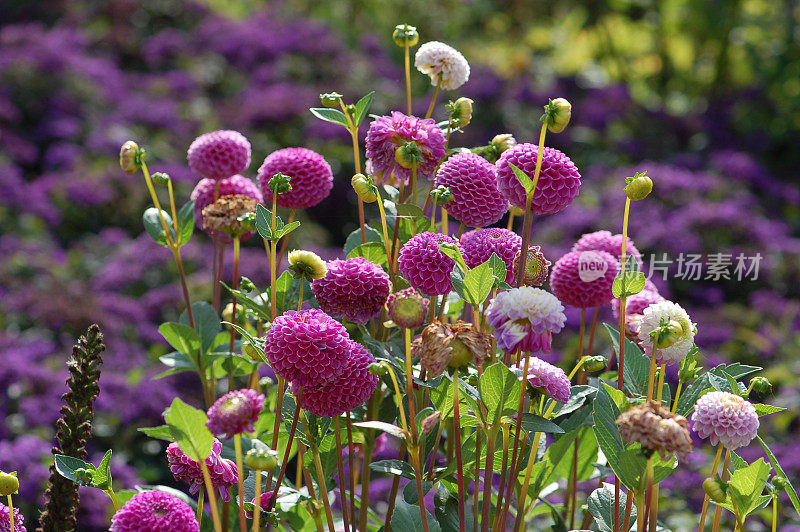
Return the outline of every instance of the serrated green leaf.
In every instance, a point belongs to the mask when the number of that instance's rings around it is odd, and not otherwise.
[[[384,269],[388,268],[388,262],[385,247],[383,243],[373,242],[367,242],[367,243],[359,245],[350,252],[346,258],[362,257],[369,261],[382,266]]]
[[[353,423],[353,425],[362,428],[379,430],[395,437],[402,439],[406,439],[406,434],[403,429],[395,425],[379,421],[365,421]]]
[[[391,519],[391,526],[393,530],[408,532],[423,532],[423,527],[420,506],[408,504],[404,499],[399,499],[396,504],[394,512]],[[442,532],[438,523],[429,512],[425,509],[429,532]]]
[[[507,266],[503,260],[494,252],[493,252],[487,262],[492,271],[493,278],[496,286],[500,284],[505,282],[506,276],[508,271]]]
[[[80,469],[85,469],[93,472],[97,469],[92,464],[76,458],[60,454],[56,454],[54,459],[55,461],[55,469],[60,475],[78,484],[78,481],[74,471]]]
[[[291,223],[281,227],[276,230],[275,237],[277,240],[287,235],[296,229],[301,225],[301,221],[295,221]]]
[[[463,282],[463,286],[466,297],[465,300],[476,308],[483,303],[489,295],[494,285],[494,279],[492,269],[487,261],[467,271],[464,276]]]
[[[309,110],[313,115],[322,120],[328,122],[340,125],[346,128],[349,128],[347,117],[340,111],[335,109],[322,107],[324,108],[310,108]]]
[[[349,255],[350,252],[358,246],[362,244],[361,229],[354,229],[348,236],[343,247],[345,256]],[[374,228],[368,225],[365,225],[365,237],[366,242],[384,242],[380,232]]]
[[[194,408],[175,397],[169,408],[165,410],[163,415],[173,437],[183,452],[190,458],[196,461],[204,461],[211,453],[213,441],[213,436],[206,425],[208,419],[204,411]]]
[[[515,165],[509,162],[508,164],[514,173],[516,177],[526,192],[526,194],[530,194],[533,189],[533,182],[529,176]]]
[[[783,469],[774,454],[764,440],[760,436],[756,435],[756,439],[762,447],[767,455],[772,466],[778,475],[782,476],[786,481],[786,486],[785,490],[791,501],[796,513],[800,516],[800,500],[794,487],[791,482],[789,477]]]
[[[258,302],[253,299],[247,294],[240,290],[235,290],[225,283],[221,281],[220,284],[228,290],[232,294],[236,296],[237,304],[243,306],[256,314],[260,318],[264,320],[271,320],[271,316],[268,311],[268,308],[264,306],[261,302]],[[283,273],[289,273],[288,271]]]
[[[733,472],[728,483],[730,499],[738,510],[739,514],[742,519],[749,515],[759,507],[760,502],[759,500],[765,488],[771,469],[770,465],[765,462],[762,457],[745,467],[739,469]]]
[[[157,243],[164,246],[168,246],[167,240],[159,214],[159,210],[154,207],[152,207],[145,210],[142,218],[144,227],[149,236]],[[173,220],[165,210],[160,211],[171,235],[174,233]]]
[[[601,532],[612,532],[621,527],[614,527],[614,496],[615,492],[614,485],[604,483],[602,487],[597,489],[589,496],[588,503],[588,509],[598,527]],[[626,508],[626,494],[624,490],[620,491],[620,508]],[[636,505],[633,505],[630,520],[631,523],[635,523],[637,514],[636,509]]]
[[[355,105],[355,110],[353,114],[353,118],[356,127],[358,127],[366,115],[371,104],[372,99],[376,91],[372,91],[360,99]]]
[[[166,425],[160,425],[162,426],[150,427],[146,427],[138,428],[137,430],[152,438],[159,439],[172,442],[173,438],[168,426]]]
[[[759,417],[775,413],[782,412],[786,410],[786,408],[779,407],[771,405],[765,404],[753,404],[754,407]]]
[[[396,476],[400,476],[411,480],[415,480],[415,473],[413,467],[405,461],[397,460],[391,459],[393,460],[382,460],[374,462],[370,464],[370,469],[377,472],[389,474]]]
[[[195,325],[195,329],[199,334],[201,341],[200,348],[203,354],[207,354],[215,343],[217,336],[221,329],[221,324],[219,316],[211,304],[202,301],[192,304],[192,308]],[[185,325],[189,326],[188,314],[184,311],[181,316],[179,321]]]
[[[181,246],[189,242],[194,230],[194,201],[192,200],[183,205],[177,214],[178,222],[178,244]]]
[[[625,272],[620,272],[614,280],[612,286],[612,292],[615,298],[620,298],[638,294],[644,289],[646,282],[646,278],[643,272],[637,271],[627,271]]]
[[[481,400],[486,408],[486,421],[491,424],[498,420],[505,413],[515,412],[518,408],[521,383],[517,376],[506,366],[502,362],[497,362],[485,370],[479,381],[478,386]]]
[[[112,479],[110,469],[110,461],[112,453],[111,448],[105,454],[99,465],[97,467],[94,474],[92,485],[102,490],[106,490],[110,488],[112,484]]]
[[[263,239],[270,241],[274,239],[272,228],[272,213],[263,204],[258,204],[256,210],[256,230]],[[276,220],[276,227],[277,225],[277,218]]]
[[[540,415],[527,412],[524,413],[521,421],[521,425],[524,430],[534,433],[538,432],[556,434],[563,434],[565,431],[558,425]]]
[[[169,322],[161,325],[158,330],[159,332],[171,346],[179,352],[188,357],[196,356],[201,344],[201,340],[198,332],[187,325],[181,323]]]

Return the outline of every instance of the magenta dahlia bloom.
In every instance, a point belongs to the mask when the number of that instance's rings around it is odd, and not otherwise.
[[[343,371],[334,381],[321,385],[304,387],[302,392],[301,407],[318,416],[336,417],[365,403],[376,389],[378,382],[378,376],[369,373],[368,366],[375,362],[374,358],[362,345],[349,340],[349,348],[350,356]],[[298,394],[297,385],[293,383],[293,393]]]
[[[438,233],[424,232],[413,237],[401,248],[398,258],[399,269],[403,277],[408,281],[410,285],[426,295],[431,296],[447,294],[452,290],[452,283],[450,275],[455,265],[455,261],[443,253],[438,247],[440,243],[458,244],[452,237]]]
[[[666,300],[659,293],[657,288],[650,280],[646,280],[645,288],[637,294],[626,297],[626,315],[643,314],[644,310],[652,304],[661,302]],[[616,298],[611,300],[613,314],[615,318],[619,319],[620,304],[620,300]]]
[[[230,195],[245,195],[260,203],[264,202],[261,192],[256,184],[251,180],[241,175],[233,175],[233,176],[216,180],[208,178],[201,179],[191,193],[190,199],[194,201],[194,214],[195,226],[212,233],[205,228],[203,220],[202,211],[206,206],[214,203],[215,190],[217,185],[219,186],[219,192],[218,197]],[[242,240],[249,238],[253,233],[249,232],[239,238]],[[223,233],[221,238],[230,240],[230,236]]]
[[[495,328],[494,335],[501,350],[506,353],[513,353],[518,350],[534,354],[547,353],[551,350],[552,334],[560,332],[566,321],[564,308],[557,298],[542,289],[524,286],[499,293],[490,303],[485,314],[488,323]]]
[[[234,435],[252,431],[264,404],[265,396],[250,388],[239,389],[227,393],[218,399],[209,409],[207,426],[212,433],[219,435],[226,434],[228,439]]]
[[[396,151],[406,142],[415,142],[422,160],[417,165],[417,177],[432,179],[438,163],[445,155],[445,138],[433,119],[421,119],[398,112],[392,112],[390,116],[377,117],[370,125],[366,139],[366,155],[370,162],[375,181],[379,183],[384,181],[393,184],[400,181],[407,182],[411,176],[411,165],[405,163],[401,166],[396,157]]]
[[[347,330],[338,322],[321,310],[309,309],[302,311],[289,311],[276,318],[265,337],[265,353],[274,371],[288,381],[300,386],[316,386],[333,382],[344,371],[351,352]]]
[[[390,278],[382,267],[362,257],[356,257],[346,260],[334,260],[327,263],[327,275],[312,282],[311,288],[321,309],[332,317],[339,319],[344,318],[354,323],[364,325],[371,319],[379,316],[382,308],[390,292]]]
[[[571,393],[569,379],[562,369],[534,356],[530,356],[528,364],[528,374],[527,378],[528,382],[533,388],[540,389],[556,401],[563,403],[568,403]],[[524,359],[519,365],[512,367],[515,369],[524,370]]]
[[[540,246],[529,246],[528,251],[525,257],[525,264],[522,266],[522,250],[518,251],[514,257],[513,262],[514,281],[521,274],[522,278],[520,284],[530,286],[541,286],[546,281],[551,263],[545,256],[541,250]]]
[[[447,213],[460,222],[471,227],[484,227],[499,221],[508,210],[508,201],[497,188],[496,181],[496,167],[485,159],[474,153],[458,153],[448,158],[441,166],[436,175],[435,186],[447,186],[452,193],[453,197],[446,205]]]
[[[613,256],[603,251],[585,251],[583,252],[570,252],[561,257],[553,266],[550,277],[550,283],[551,289],[555,295],[564,304],[580,308],[597,307],[608,304],[613,297],[612,288],[613,282],[619,271],[619,264]]]
[[[226,178],[242,172],[249,167],[251,160],[251,146],[248,140],[239,132],[228,130],[221,130],[205,134],[198,137],[193,141],[188,150],[187,157],[189,165],[196,173],[205,178],[218,179]]]
[[[8,506],[0,503],[0,532],[10,532],[11,514]],[[15,532],[27,532],[24,523],[24,518],[19,509],[15,507],[13,512],[14,516],[14,520]]]
[[[502,259],[506,266],[506,276],[505,281],[510,284],[514,284],[513,263],[516,254],[522,247],[522,238],[515,233],[502,228],[485,228],[487,229],[467,231],[460,239],[461,248],[464,259],[468,267],[473,268],[485,262],[495,253]]]
[[[739,396],[731,393],[719,391],[713,391],[705,394],[698,400],[691,418],[693,425],[693,429],[701,438],[709,438],[710,444],[715,445],[720,441],[725,448],[732,451],[749,444],[755,437],[760,424],[757,413],[753,405]]]
[[[304,209],[312,207],[318,204],[328,196],[333,186],[333,174],[330,166],[323,156],[307,148],[297,147],[278,150],[267,156],[258,172],[258,179],[265,203],[271,206],[273,194],[268,185],[273,176],[279,172],[290,177],[291,190],[287,193],[278,195],[277,206],[293,209]]]
[[[544,147],[540,175],[532,201],[532,213],[537,214],[550,214],[559,212],[570,205],[579,192],[581,176],[573,162],[565,154],[554,148]],[[511,204],[524,209],[526,205],[526,192],[508,163],[513,164],[526,173],[530,179],[534,179],[538,146],[524,142],[504,151],[497,162],[497,180],[498,188]]]
[[[264,511],[268,511],[272,497],[272,491],[268,491],[266,492],[262,492],[259,498],[259,502],[260,508]],[[253,519],[253,514],[246,511],[245,516],[249,519]],[[255,497],[249,501],[254,505],[254,510],[256,505]]]
[[[161,491],[154,490],[136,493],[122,508],[115,513],[111,520],[110,532],[199,532],[200,528],[191,507],[174,495]]]
[[[585,233],[573,246],[571,251],[590,251],[595,250],[604,251],[610,254],[619,261],[621,257],[622,234],[613,234],[608,231],[598,231],[591,233]],[[635,246],[633,241],[628,236],[626,246],[626,257],[632,257],[638,265],[642,264],[641,254]]]
[[[230,501],[229,488],[238,482],[238,473],[235,464],[230,460],[221,457],[222,445],[220,441],[214,438],[211,452],[205,463],[208,469],[213,486],[218,490],[223,501]],[[204,478],[200,464],[186,455],[179,447],[177,443],[172,442],[168,447],[166,453],[170,469],[176,480],[187,482],[190,486],[190,494],[196,494],[204,485]]]

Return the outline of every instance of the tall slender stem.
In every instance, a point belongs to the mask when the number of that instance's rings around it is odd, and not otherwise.
[[[493,426],[489,426],[486,431],[487,436],[485,465],[483,481],[483,495],[481,501],[482,516],[481,521],[481,528],[482,532],[487,532],[489,529],[489,523],[491,499],[491,494],[495,448],[497,429]]]
[[[465,493],[463,473],[463,467],[461,443],[460,417],[458,371],[453,374],[453,385],[452,390],[453,408],[454,442],[457,467],[458,501],[459,525],[460,532],[465,532]]]
[[[383,204],[383,200],[378,192],[377,203],[381,221],[384,243],[387,256],[387,266],[392,279],[393,286],[396,284],[394,263],[391,254],[391,247],[388,236],[388,230],[384,205]]]
[[[270,297],[273,321],[277,316],[277,294],[276,279],[277,275],[276,254],[276,245],[277,243],[274,239],[269,241],[270,279]],[[272,219],[271,223],[272,235],[274,235],[276,231],[276,223],[277,193],[273,193],[272,206]]]
[[[425,117],[426,119],[431,118],[440,90],[442,84],[437,84],[435,88],[433,96]]]
[[[271,498],[268,505],[268,511],[272,509],[277,499],[279,489],[284,478],[296,430],[301,408],[302,396],[302,388],[299,389],[296,399],[296,404],[288,439],[281,466]],[[266,487],[269,488],[269,483]]]
[[[15,523],[16,519],[15,519],[13,503],[12,496],[10,493],[7,498],[9,513],[10,532],[15,532]],[[115,510],[119,509],[118,502],[115,506]]]
[[[352,529],[355,532],[356,528],[355,503],[355,481],[356,471],[353,457],[355,449],[352,434],[352,423],[349,410],[346,414],[347,426],[348,450],[349,481],[350,497],[349,505],[350,507],[350,514],[352,518]],[[343,505],[346,503],[343,500]]]
[[[203,474],[206,491],[208,498],[215,532],[222,532],[223,529],[219,513],[216,496],[209,472],[204,460],[199,461]]]
[[[280,270],[282,263],[283,256],[285,255],[290,237],[288,234],[282,241],[277,257],[276,270]],[[295,211],[296,211],[293,207],[290,211],[286,225],[293,223],[295,216]]]
[[[278,440],[281,417],[282,417],[282,410],[283,400],[285,393],[285,381],[282,377],[278,376],[277,388],[276,407],[272,433],[271,446],[272,449],[277,449]],[[268,490],[270,488],[274,470],[269,471],[266,485]]]
[[[197,507],[196,518],[198,522],[198,525],[202,525],[203,507],[205,491],[202,487],[199,491],[198,498]]]
[[[233,290],[238,290],[239,272],[240,244],[240,239],[238,235],[233,237],[233,273],[232,286]],[[232,391],[234,384],[233,357],[236,333],[232,324],[230,330],[229,359],[231,367],[228,373],[228,392]],[[232,294],[232,314],[231,323],[236,323],[237,315],[237,302],[236,295]]]
[[[413,383],[413,373],[411,349],[411,329],[404,328],[406,372],[406,395],[408,400],[409,410],[409,422],[411,426],[412,441],[408,448],[412,461],[412,466],[414,469],[418,495],[418,502],[420,509],[423,531],[428,532],[428,528],[427,515],[424,502],[424,496],[422,486],[422,475],[419,452],[419,437],[417,432],[415,398]]]
[[[522,248],[521,246],[520,268],[524,268],[527,260],[528,250],[532,225],[532,203],[536,190],[540,174],[545,140],[547,129],[546,121],[542,126],[540,133],[535,171],[532,183],[532,190],[526,194],[526,198],[525,213],[523,221]],[[521,274],[517,280],[517,287],[521,286],[523,276]]]
[[[340,417],[340,416],[334,417],[334,431],[337,459],[337,464],[338,484],[343,516],[344,530],[346,531],[350,529],[350,518],[348,508],[346,502],[346,491],[345,484],[342,451]]]
[[[369,510],[369,494],[371,475],[371,471],[370,464],[375,444],[374,436],[370,433],[365,434],[365,441],[363,449],[362,472],[362,480],[361,501],[359,517],[359,530],[362,532],[367,532],[367,521]],[[371,419],[373,414],[373,409],[376,401],[377,391],[370,398],[367,404],[367,411],[365,417],[366,420]]]
[[[406,42],[404,45],[404,56],[405,76],[406,88],[407,110],[407,115],[411,116],[412,112],[411,87],[410,76],[410,47]]]
[[[731,451],[726,448],[726,452],[721,475],[721,480],[725,483],[728,479],[728,471],[730,463],[731,457]],[[718,505],[715,512],[715,514],[712,532],[718,532],[719,530],[720,522],[721,518],[722,506]]]
[[[326,516],[329,532],[335,532],[333,518],[328,493],[326,478],[321,463],[319,452],[316,443],[309,430],[304,416],[301,411],[301,419],[306,432],[317,476],[317,480]]]
[[[709,503],[709,499],[708,494],[705,494],[701,513],[699,523],[698,532],[703,532],[707,511]],[[723,445],[719,443],[715,458],[710,475],[713,478],[716,474],[716,472],[722,457]]]
[[[261,477],[261,470],[257,469],[255,471],[255,492],[253,518],[252,532],[260,532],[261,503],[260,502],[262,492],[261,487],[262,478]]]
[[[238,478],[237,482],[239,501],[238,507],[239,517],[240,532],[246,532],[246,522],[244,510],[244,477],[243,460],[241,438],[241,434],[235,434],[234,437],[235,455],[238,474]],[[257,511],[260,511],[258,499],[256,501]],[[256,481],[260,483],[260,478]]]
[[[345,105],[340,96],[339,103],[347,121],[347,127],[350,133],[353,146],[354,160],[354,165],[356,174],[361,174],[360,152],[358,138],[358,126]],[[362,244],[366,242],[365,220],[363,199],[359,196],[357,199],[359,219],[362,240]]]

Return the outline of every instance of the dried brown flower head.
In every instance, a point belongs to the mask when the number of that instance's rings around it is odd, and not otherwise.
[[[241,236],[250,230],[240,224],[239,218],[250,213],[255,213],[258,202],[254,199],[245,195],[238,194],[223,196],[202,210],[203,222],[206,229],[212,232],[221,231],[233,236]]]
[[[620,436],[625,442],[630,443],[639,442],[643,449],[658,452],[662,459],[666,459],[674,453],[684,457],[692,451],[692,445],[688,427],[688,422],[685,417],[672,413],[669,409],[650,400],[645,404],[634,406],[619,416],[616,421]]]
[[[441,375],[447,367],[460,368],[472,362],[479,364],[490,354],[492,335],[482,333],[471,324],[459,320],[453,324],[445,324],[435,321],[423,329],[422,334],[412,343],[412,356],[419,356],[423,367],[431,378]]]

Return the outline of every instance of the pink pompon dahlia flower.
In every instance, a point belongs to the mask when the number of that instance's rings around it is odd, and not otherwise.
[[[198,137],[193,141],[188,150],[187,155],[189,166],[198,174],[203,177],[213,179],[222,179],[241,173],[249,167],[251,160],[251,146],[248,140],[239,132],[228,130],[221,130],[205,134]]]
[[[379,316],[382,308],[390,292],[390,279],[387,273],[378,265],[362,257],[355,257],[344,260],[334,260],[327,263],[327,272],[325,276],[312,282],[311,288],[321,309],[332,317],[339,319],[344,318],[354,323],[364,325],[371,319]]]
[[[496,181],[496,167],[481,156],[474,153],[458,153],[448,158],[441,166],[436,174],[435,185],[448,187],[452,193],[452,200],[447,203],[445,207],[447,211],[454,219],[471,227],[484,227],[496,223],[508,210],[508,201],[497,188]]]
[[[540,246],[528,246],[528,252],[525,257],[525,264],[521,272],[522,252],[521,248],[516,254],[513,259],[513,266],[514,282],[521,274],[522,278],[520,284],[528,286],[541,286],[547,279],[551,263],[545,256],[541,250]]]
[[[277,150],[266,157],[258,172],[258,180],[265,203],[271,209],[273,194],[269,187],[269,182],[278,172],[290,177],[291,190],[287,193],[277,195],[277,206],[292,209],[304,209],[312,207],[318,204],[328,196],[333,186],[333,174],[330,166],[323,156],[307,148],[296,147]]]
[[[272,491],[265,491],[267,492],[262,492],[259,498],[259,503],[260,509],[266,512],[269,509],[272,498]],[[245,516],[249,519],[253,519],[253,514],[245,510]],[[256,506],[255,497],[250,500],[250,504],[252,504],[255,511]]]
[[[0,532],[10,532],[11,514],[9,507],[0,502]],[[24,518],[19,509],[15,507],[13,512],[14,516],[14,520],[15,532],[27,532],[24,523]]]
[[[444,243],[459,245],[452,237],[438,233],[424,232],[413,237],[402,246],[398,258],[398,263],[400,272],[410,285],[426,295],[431,296],[441,295],[449,293],[452,289],[451,273],[455,265],[455,260],[444,254],[439,248],[439,244]]]
[[[211,478],[212,484],[219,492],[221,498],[225,501],[230,501],[229,488],[238,482],[238,473],[235,464],[230,460],[221,457],[222,445],[218,439],[214,438],[210,455],[205,461]],[[187,456],[180,448],[177,443],[173,442],[168,447],[166,452],[170,470],[176,480],[187,482],[190,486],[190,494],[196,494],[204,485],[204,478],[200,463]]]
[[[274,371],[288,381],[300,386],[317,386],[333,382],[345,369],[352,350],[349,346],[350,341],[346,328],[320,309],[309,309],[301,311],[289,311],[275,319],[265,338],[265,353]]]
[[[550,277],[550,285],[553,292],[560,301],[567,305],[580,308],[597,307],[603,306],[609,303],[613,297],[612,288],[613,282],[619,272],[619,262],[610,254],[603,251],[585,251],[581,252],[570,252],[561,257],[553,266]]]
[[[498,347],[505,353],[513,353],[519,350],[532,354],[548,353],[551,348],[552,334],[560,332],[566,321],[563,305],[555,296],[539,288],[523,286],[499,293],[491,302],[485,313],[488,323],[494,327]]]
[[[378,376],[369,373],[368,366],[376,361],[373,357],[360,343],[349,341],[350,357],[346,363],[344,371],[333,381],[326,384],[304,387],[302,391],[301,406],[312,413],[319,416],[336,417],[365,403],[376,389],[378,382]],[[298,395],[297,386],[293,384],[293,394]]]
[[[545,147],[539,179],[532,200],[532,213],[537,214],[550,214],[559,212],[570,205],[579,192],[581,177],[575,165],[567,156],[557,149]],[[526,207],[526,193],[509,164],[513,164],[528,175],[531,180],[534,179],[538,146],[533,144],[518,144],[503,152],[497,163],[497,180],[498,188],[511,204],[523,209]]]
[[[195,517],[193,509],[187,504],[174,495],[162,491],[153,490],[136,493],[126,504],[115,513],[111,520],[110,532],[159,532],[163,531],[178,532],[199,532],[200,527]]]
[[[718,442],[731,451],[747,445],[755,438],[760,424],[757,413],[753,405],[739,396],[728,392],[718,391],[713,391],[707,393],[698,399],[691,417],[693,424],[693,429],[701,438],[708,438],[711,444],[715,446]]]
[[[195,226],[203,229],[213,236],[212,232],[207,230],[204,225],[202,212],[204,208],[214,203],[215,199],[215,192],[218,185],[218,197],[234,195],[242,195],[250,197],[259,203],[263,203],[263,197],[257,185],[251,180],[241,175],[235,175],[217,180],[207,178],[201,179],[195,187],[191,194],[190,199],[194,201],[194,214]],[[221,238],[226,241],[230,241],[231,237],[221,232]],[[248,232],[239,239],[244,240],[254,233]]]
[[[570,387],[570,382],[565,373],[562,369],[534,356],[530,356],[528,363],[528,371],[527,382],[535,389],[539,389],[551,397],[556,401],[563,403],[568,403],[571,394]],[[512,369],[524,370],[525,363],[523,359],[518,366],[514,366]]]
[[[254,426],[264,405],[265,396],[250,388],[239,389],[227,393],[215,401],[208,411],[208,418],[207,426],[212,433],[218,435],[226,434],[228,439],[234,435],[254,431]]]
[[[488,228],[484,229],[468,231],[462,235],[460,242],[465,262],[469,268],[473,268],[485,262],[495,253],[502,259],[506,267],[506,276],[505,281],[510,284],[514,283],[513,266],[514,257],[521,248],[522,244],[522,238],[514,232],[501,228]]]
[[[584,234],[573,246],[571,251],[591,251],[595,250],[604,251],[608,253],[621,262],[622,250],[621,251],[622,239],[622,234],[613,234],[608,231],[596,231],[596,232]],[[635,246],[633,241],[628,236],[626,246],[626,257],[632,257],[640,267],[642,264],[641,254]]]
[[[397,151],[407,143],[414,143],[416,152],[420,160],[417,164],[417,177],[432,179],[438,163],[445,155],[445,138],[433,119],[422,119],[393,111],[390,116],[378,117],[371,123],[367,133],[365,148],[376,183],[386,182],[394,185],[401,181],[407,183],[412,175],[412,165],[396,155]]]

